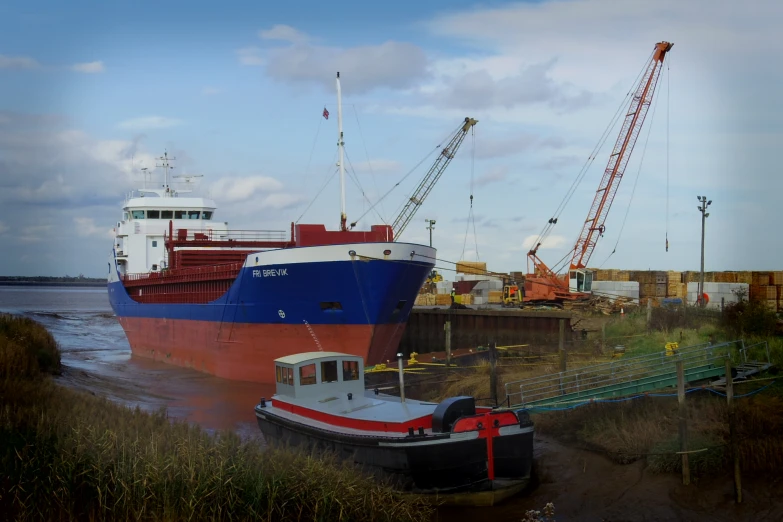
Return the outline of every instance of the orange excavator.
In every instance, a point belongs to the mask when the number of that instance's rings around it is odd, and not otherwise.
[[[592,283],[592,272],[585,269],[594,250],[598,239],[605,231],[605,221],[653,98],[656,86],[663,67],[664,58],[674,44],[667,42],[660,42],[655,45],[653,53],[635,90],[620,132],[581,232],[573,248],[566,257],[571,256],[569,273],[560,275],[546,265],[538,256],[539,248],[557,222],[557,217],[551,218],[528,253],[528,261],[534,266],[534,271],[526,277],[525,284],[524,302],[530,304],[543,303],[562,304],[563,301],[588,298]]]

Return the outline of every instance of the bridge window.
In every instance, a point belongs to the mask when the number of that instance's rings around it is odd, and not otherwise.
[[[278,383],[282,383],[282,369],[280,366],[276,365],[276,382]]]
[[[305,365],[299,368],[300,377],[299,381],[301,385],[309,385],[316,384],[316,367],[314,362],[313,364]]]
[[[145,211],[143,210],[133,210],[132,213],[132,218],[135,219],[144,219],[145,217]]]
[[[189,220],[190,219],[199,219],[200,215],[200,211],[196,210],[197,211],[188,211]]]
[[[210,211],[206,211],[202,212],[202,219],[206,220],[210,220],[212,216],[212,212]]]
[[[359,379],[358,361],[343,361],[343,381],[350,381]]]
[[[174,219],[187,219],[187,215],[186,211],[175,211],[174,214]]]
[[[160,211],[158,210],[148,210],[147,213],[147,218],[150,219],[159,219],[160,217]]]
[[[334,360],[330,361],[323,361],[321,364],[321,383],[337,382],[338,380],[337,361]]]
[[[164,219],[173,219],[173,211],[169,210],[164,210],[162,211],[161,212],[161,218]]]

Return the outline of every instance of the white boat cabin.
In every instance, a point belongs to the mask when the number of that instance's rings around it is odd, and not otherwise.
[[[330,394],[349,393],[358,398],[365,394],[363,361],[362,357],[336,352],[307,352],[283,357],[275,359],[276,394],[299,399],[304,398],[326,397]]]

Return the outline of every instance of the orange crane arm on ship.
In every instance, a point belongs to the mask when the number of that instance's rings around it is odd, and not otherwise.
[[[585,268],[595,248],[598,238],[603,235],[605,228],[604,224],[650,106],[666,55],[673,45],[669,42],[658,42],[645,72],[635,90],[618,137],[586,220],[571,254],[570,270]],[[536,254],[544,238],[541,237],[527,255],[535,268],[535,273],[526,280],[526,300],[559,300],[577,297],[569,291],[569,274],[562,278],[546,265]],[[549,225],[556,223],[556,218],[552,218]]]

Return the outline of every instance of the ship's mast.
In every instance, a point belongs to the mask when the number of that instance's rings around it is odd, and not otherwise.
[[[156,165],[156,167],[160,167],[164,169],[164,176],[165,181],[164,186],[165,190],[165,194],[170,194],[169,181],[169,170],[175,168],[169,164],[169,160],[173,160],[177,159],[173,157],[168,159],[167,150],[163,156],[157,159],[163,162],[161,165]]]
[[[347,220],[345,204],[345,184],[344,180],[345,176],[344,167],[344,147],[342,123],[342,106],[341,97],[340,74],[341,73],[337,72],[336,79],[336,83],[338,107],[338,152],[339,156],[338,163],[340,174],[341,207],[340,230],[343,231],[347,230],[346,225]]]

